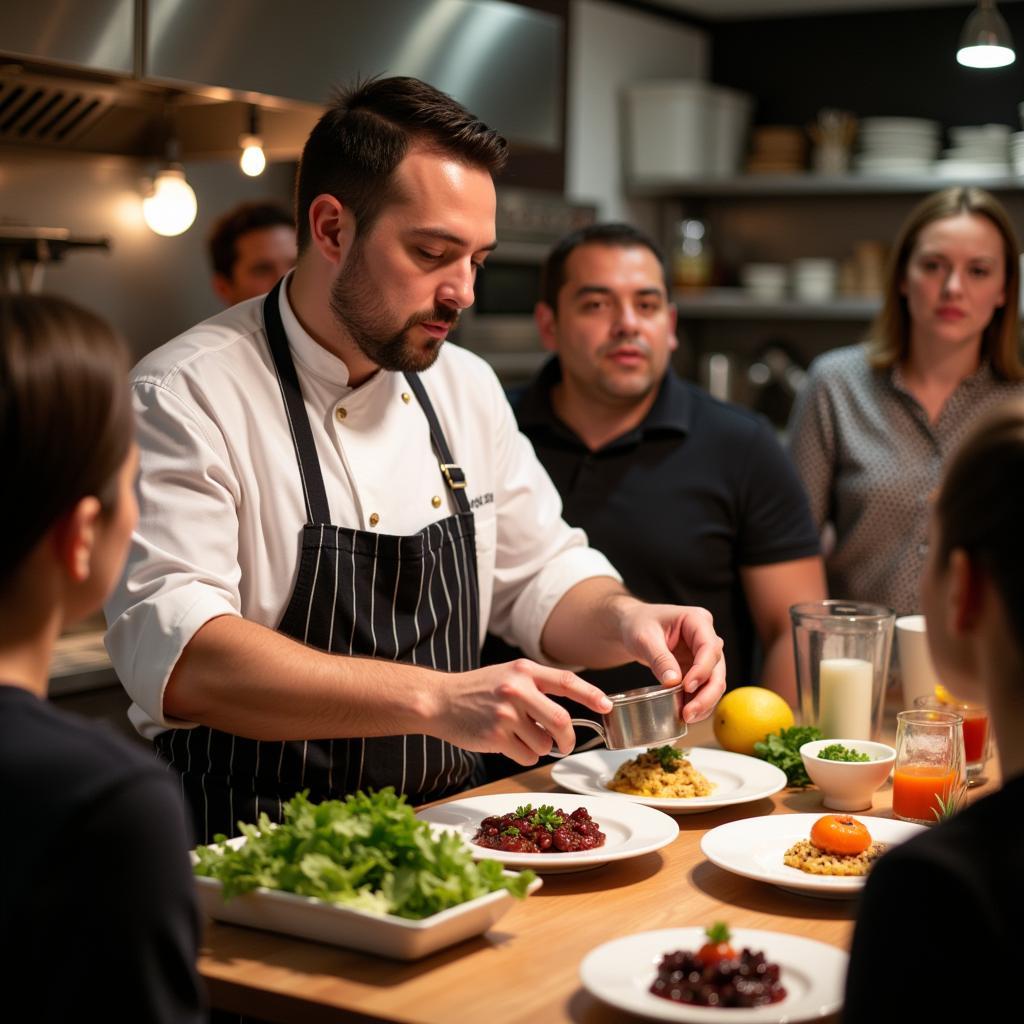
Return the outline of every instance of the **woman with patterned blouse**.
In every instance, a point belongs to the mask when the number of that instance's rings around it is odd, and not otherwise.
[[[892,254],[883,306],[864,344],[832,351],[813,362],[808,382],[790,422],[790,448],[809,495],[812,512],[820,528],[831,523],[836,539],[826,561],[830,593],[835,597],[879,602],[902,614],[918,610],[917,586],[925,559],[929,500],[940,480],[944,463],[979,414],[1010,396],[1024,396],[1019,320],[1019,245],[1006,211],[992,195],[978,188],[953,188],[929,196],[912,211],[900,231]]]

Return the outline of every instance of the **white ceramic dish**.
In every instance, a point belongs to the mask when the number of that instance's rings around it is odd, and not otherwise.
[[[859,893],[865,883],[865,877],[841,877],[813,875],[785,865],[783,859],[786,850],[798,841],[809,838],[811,827],[822,815],[816,814],[775,814],[730,822],[708,831],[701,840],[701,850],[710,861],[723,869],[742,876],[776,885],[783,889],[800,894],[829,898],[851,898]],[[898,845],[924,830],[924,826],[889,818],[865,817],[864,821],[874,840],[889,845]]]
[[[872,794],[889,778],[895,759],[895,749],[885,744],[871,741],[848,739],[827,739],[811,741],[802,745],[799,750],[805,768],[813,783],[821,790],[824,806],[831,809],[852,812],[868,810],[872,805]],[[823,759],[817,755],[827,747],[837,743],[849,749],[871,756],[872,760],[865,762],[843,762]]]
[[[691,748],[688,755],[690,762],[716,786],[713,793],[707,797],[679,798],[644,797],[620,793],[607,788],[619,765],[643,753],[644,747],[625,751],[594,750],[566,757],[552,768],[551,779],[565,789],[575,793],[629,801],[675,814],[699,813],[767,797],[783,789],[787,782],[785,772],[762,760],[713,748]]]
[[[505,891],[494,892],[420,920],[411,920],[392,915],[378,915],[286,892],[262,888],[225,902],[222,895],[222,884],[213,878],[195,876],[198,903],[202,912],[218,921],[282,933],[303,939],[317,941],[401,960],[415,960],[471,937],[484,933],[519,901]],[[229,845],[237,847],[245,842],[245,836],[227,841]],[[540,887],[542,880],[538,878],[529,887],[530,894]]]
[[[818,1019],[836,1012],[842,1003],[848,955],[837,948],[817,941],[776,932],[735,928],[732,943],[738,950],[746,946],[780,966],[780,981],[788,993],[779,1003],[750,1009],[705,1007],[675,1003],[650,993],[649,988],[657,974],[657,965],[665,954],[680,950],[696,950],[705,940],[703,928],[691,927],[644,932],[613,940],[596,948],[584,958],[579,970],[583,986],[595,997],[620,1010],[663,1021],[727,1024],[774,1024]]]
[[[432,824],[453,830],[463,837],[477,859],[497,859],[508,867],[528,868],[547,873],[584,870],[612,861],[630,858],[658,850],[672,842],[678,834],[678,826],[672,818],[655,809],[612,799],[613,794],[601,797],[567,797],[559,792],[480,795],[447,802],[417,812],[417,817]],[[523,804],[554,805],[570,813],[580,806],[584,806],[606,835],[605,845],[595,849],[576,853],[531,854],[527,853],[506,853],[474,845],[472,839],[482,819],[489,816],[510,813]]]

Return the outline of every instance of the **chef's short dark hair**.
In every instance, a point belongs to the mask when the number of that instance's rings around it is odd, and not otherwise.
[[[264,200],[243,202],[229,210],[215,222],[208,238],[208,252],[214,272],[232,281],[238,254],[236,245],[239,238],[253,231],[281,226],[294,229],[294,216],[285,206],[275,201]]]
[[[59,297],[0,294],[0,458],[5,482],[4,527],[0,534],[0,593],[7,589],[25,559],[52,526],[84,497],[95,496],[107,512],[116,505],[118,474],[132,444],[133,420],[128,383],[129,358],[126,347],[103,319]]]
[[[549,252],[541,271],[540,300],[557,313],[558,294],[565,283],[565,268],[570,255],[577,249],[585,245],[597,245],[622,248],[645,248],[651,251],[664,271],[664,259],[660,249],[650,236],[629,224],[617,222],[604,222],[590,225],[574,230],[559,240]]]
[[[299,252],[304,251],[310,240],[309,207],[319,194],[331,194],[355,213],[357,235],[364,234],[395,192],[393,173],[413,143],[421,143],[496,176],[508,159],[508,142],[445,93],[411,76],[371,79],[337,95],[308,137],[300,162],[296,190],[296,203]]]

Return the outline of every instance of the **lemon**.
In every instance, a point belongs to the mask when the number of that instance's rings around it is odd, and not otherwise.
[[[941,683],[937,683],[934,688],[934,696],[940,703],[950,705],[956,702],[955,700],[950,692]]]
[[[727,692],[719,702],[714,711],[713,727],[716,740],[725,750],[752,756],[755,743],[764,739],[765,735],[794,725],[793,711],[783,698],[771,690],[754,686],[746,686]]]

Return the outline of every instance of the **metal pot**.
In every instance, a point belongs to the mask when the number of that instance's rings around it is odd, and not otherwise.
[[[671,687],[655,685],[608,696],[613,706],[611,711],[601,716],[601,722],[575,718],[571,719],[573,726],[596,730],[608,750],[619,750],[637,747],[667,744],[686,735],[687,727],[683,714],[687,696],[681,683]]]

